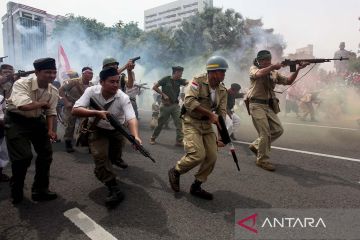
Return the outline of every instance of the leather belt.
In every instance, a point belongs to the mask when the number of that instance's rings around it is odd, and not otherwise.
[[[262,99],[252,98],[248,100],[251,102],[249,103],[255,103],[264,104],[268,105],[270,103],[270,99]]]

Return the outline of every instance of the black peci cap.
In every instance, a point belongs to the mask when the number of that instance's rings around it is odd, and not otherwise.
[[[48,69],[52,70],[56,70],[56,64],[55,59],[51,58],[40,58],[42,59],[38,59],[33,62],[34,69],[39,71],[42,70],[48,70]]]

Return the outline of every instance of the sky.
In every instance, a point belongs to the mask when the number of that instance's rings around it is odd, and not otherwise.
[[[212,0],[215,7],[231,8],[241,13],[244,17],[253,19],[262,18],[265,28],[273,28],[277,34],[281,34],[287,44],[285,54],[290,53],[294,53],[297,48],[301,48],[310,44],[314,44],[314,56],[320,58],[332,58],[339,45],[342,41],[346,42],[346,49],[357,52],[360,41],[360,0],[304,0],[300,1],[278,0]],[[108,0],[104,1],[94,0],[63,0],[59,1],[55,0],[19,0],[14,2],[20,3],[44,10],[53,15],[63,15],[70,13],[96,19],[110,26],[120,20],[126,23],[132,21],[139,23],[139,27],[143,29],[143,20],[144,10],[158,6],[170,2],[169,0],[145,0],[141,1],[135,0],[130,1],[118,0]],[[6,13],[6,0],[0,0],[0,17]],[[3,56],[2,35],[0,31],[0,55]]]

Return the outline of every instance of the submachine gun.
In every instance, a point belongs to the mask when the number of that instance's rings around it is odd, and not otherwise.
[[[290,72],[295,72],[296,70],[296,65],[300,64],[302,62],[314,63],[314,64],[318,63],[322,63],[326,62],[335,61],[333,60],[338,61],[349,60],[349,58],[345,58],[341,57],[339,58],[327,59],[323,58],[315,59],[296,59],[294,60],[286,59],[280,63],[283,65],[291,67],[290,68]]]
[[[129,133],[128,132],[116,118],[113,114],[109,113],[108,112],[107,117],[107,118],[110,124],[126,138],[129,140],[142,155],[148,158],[150,158],[151,161],[155,163],[155,160],[146,149],[135,140],[134,136]],[[94,108],[96,110],[105,111],[103,107],[97,100],[92,97],[90,99],[90,106]]]
[[[232,142],[228,132],[227,129],[224,119],[221,115],[218,116],[219,122],[221,129],[218,126],[218,130],[222,139],[222,141],[225,145],[230,144],[230,151],[232,155],[234,162],[236,165],[238,171],[240,171],[240,169],[237,157],[235,151],[234,146]]]

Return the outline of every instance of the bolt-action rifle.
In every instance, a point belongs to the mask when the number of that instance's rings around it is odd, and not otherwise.
[[[283,65],[291,67],[290,68],[290,72],[295,72],[296,70],[296,65],[300,64],[301,62],[314,63],[321,63],[333,61],[338,61],[349,60],[349,58],[345,58],[341,57],[340,58],[328,59],[323,58],[315,59],[296,59],[294,60],[286,59],[280,63]]]
[[[136,149],[137,150],[144,156],[148,158],[150,158],[151,161],[155,163],[155,160],[146,149],[135,140],[134,136],[129,133],[128,132],[116,118],[113,114],[109,113],[108,112],[107,117],[107,118],[111,125],[118,131],[134,145]],[[90,106],[94,108],[95,110],[104,111],[103,107],[97,100],[92,97],[90,99]]]

